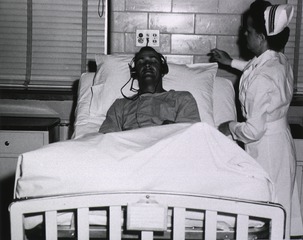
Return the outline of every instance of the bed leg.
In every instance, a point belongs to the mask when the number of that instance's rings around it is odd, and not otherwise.
[[[174,207],[173,218],[173,240],[184,240],[185,238],[185,208]]]
[[[217,212],[215,211],[206,211],[205,214],[205,239],[210,240],[216,240],[217,226]]]
[[[14,205],[10,205],[9,212],[10,210],[10,216],[11,234],[11,240],[21,240],[25,239],[25,236],[23,224],[23,217],[22,210],[18,210],[18,205],[17,203]]]
[[[142,231],[141,234],[141,240],[153,240],[153,232],[151,231]]]
[[[236,239],[246,239],[248,238],[248,234],[249,218],[247,215],[239,215],[237,216],[236,231]]]
[[[58,239],[57,222],[57,211],[49,211],[45,212],[45,230],[46,240],[49,240]]]
[[[121,206],[111,206],[109,210],[109,239],[112,240],[121,240]]]
[[[283,240],[278,236],[283,236],[284,234],[284,222],[279,219],[285,219],[283,218],[276,218],[271,220],[271,229],[274,229],[274,231],[271,230],[270,237],[271,240],[276,240],[280,239]]]
[[[89,239],[89,209],[87,208],[79,208],[77,212],[77,226],[78,240],[84,240]]]

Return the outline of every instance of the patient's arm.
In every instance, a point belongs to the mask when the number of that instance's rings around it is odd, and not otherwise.
[[[162,124],[163,125],[171,124],[176,123],[174,121],[166,120],[164,120]]]
[[[179,97],[178,95],[178,101],[179,105],[177,115],[175,122],[178,123],[191,122],[191,123],[195,122],[199,122],[201,121],[199,113],[198,108],[196,101],[190,92],[183,91]]]
[[[122,120],[123,106],[116,100],[111,106],[108,111],[106,117],[106,118],[100,128],[99,131],[101,133],[117,132],[122,131]]]

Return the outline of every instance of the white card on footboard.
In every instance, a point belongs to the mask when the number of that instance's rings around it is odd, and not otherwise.
[[[142,203],[137,203],[129,204],[127,207],[127,229],[129,230],[152,231],[165,231],[167,228],[167,213],[168,209],[167,206],[154,203],[144,203],[140,202]]]

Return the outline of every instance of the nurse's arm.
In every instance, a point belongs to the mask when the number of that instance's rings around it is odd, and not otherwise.
[[[241,71],[243,71],[246,66],[247,65],[249,61],[245,61],[236,59],[233,59],[231,62],[231,67]]]

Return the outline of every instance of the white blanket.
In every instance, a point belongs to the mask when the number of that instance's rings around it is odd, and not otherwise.
[[[104,134],[95,133],[87,135],[78,139],[50,144],[40,149],[20,155],[17,168],[15,191],[15,197],[19,198],[106,191],[131,191],[143,190],[190,193],[266,201],[275,201],[272,184],[266,172],[244,151],[214,128],[204,123],[196,123],[194,124],[175,124],[137,129],[123,132]]]

